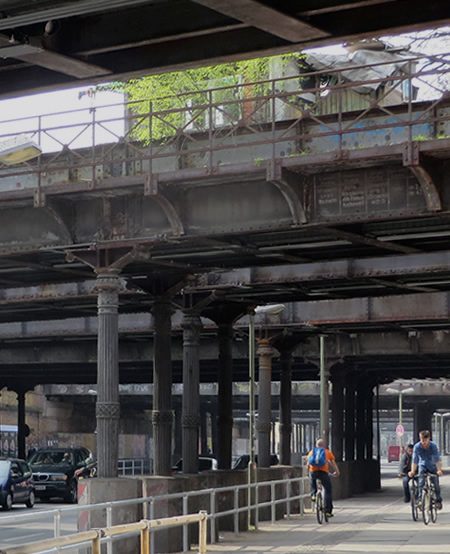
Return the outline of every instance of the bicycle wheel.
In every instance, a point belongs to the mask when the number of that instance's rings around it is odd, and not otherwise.
[[[437,512],[436,503],[434,499],[435,498],[431,498],[430,503],[430,517],[432,522],[435,523],[437,519]]]
[[[323,523],[324,515],[323,503],[323,499],[322,492],[318,490],[316,497],[316,507],[315,505],[316,511],[316,515],[318,523],[321,524]]]
[[[411,507],[412,517],[414,521],[418,521],[419,514],[418,513],[418,508],[417,491],[412,490],[411,493]]]
[[[431,512],[430,508],[431,504],[431,498],[428,490],[423,490],[422,495],[422,515],[424,524],[426,525],[430,522],[431,516]]]

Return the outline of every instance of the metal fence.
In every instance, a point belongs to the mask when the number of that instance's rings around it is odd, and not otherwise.
[[[154,460],[147,458],[136,458],[132,459],[119,459],[118,464],[118,476],[139,475],[149,475],[153,473],[152,462]]]
[[[244,526],[245,530],[251,524],[256,530],[263,514],[265,520],[269,519],[273,522],[282,515],[289,519],[293,513],[305,514],[305,499],[309,498],[308,477],[294,477],[285,479],[255,482],[250,485],[246,484],[225,487],[197,490],[89,505],[75,506],[15,515],[0,518],[0,533],[2,528],[20,527],[37,523],[41,526],[52,524],[54,538],[73,535],[73,524],[64,526],[62,522],[74,516],[79,520],[88,521],[88,513],[104,514],[104,526],[110,528],[119,515],[130,511],[123,508],[140,507],[142,518],[153,521],[161,518],[157,515],[162,507],[167,507],[169,500],[172,510],[178,500],[179,510],[178,516],[185,516],[203,510],[208,512],[209,535],[211,542],[215,542],[220,530],[220,522],[222,518],[232,518],[232,527],[236,536]],[[183,551],[189,550],[188,524],[183,524]],[[107,543],[108,554],[113,554],[114,536],[106,536],[103,541]],[[151,534],[150,540],[152,551],[154,550],[154,534]],[[251,505],[246,501],[251,498]]]
[[[211,174],[218,167],[228,166],[244,159],[259,166],[263,161],[283,157],[302,156],[321,151],[336,151],[341,154],[347,150],[398,143],[450,137],[450,118],[448,110],[449,70],[450,54],[431,55],[403,59],[399,72],[386,70],[393,64],[385,61],[350,68],[330,68],[320,71],[306,71],[293,76],[191,92],[151,102],[147,100],[5,121],[0,123],[0,141],[25,133],[49,154],[15,167],[0,164],[0,179],[13,176],[39,175],[39,185],[73,182],[90,182],[92,187],[101,180],[134,174],[150,175],[196,168]],[[71,174],[58,175],[58,171],[69,170]]]
[[[90,547],[91,554],[101,554],[102,543],[113,538],[119,539],[140,533],[140,554],[149,554],[155,550],[151,546],[152,531],[197,522],[199,523],[199,544],[198,553],[203,554],[207,552],[206,542],[207,532],[207,513],[202,511],[197,514],[153,520],[142,520],[138,522],[92,530],[63,537],[51,539],[28,545],[18,546],[0,550],[0,554],[38,554],[63,549],[78,548],[82,546]]]

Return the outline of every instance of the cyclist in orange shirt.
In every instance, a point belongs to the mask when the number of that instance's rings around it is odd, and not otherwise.
[[[325,510],[328,517],[333,517],[332,488],[329,472],[329,468],[330,466],[335,476],[339,476],[340,472],[335,460],[335,457],[331,451],[326,448],[325,440],[319,438],[316,442],[316,447],[307,454],[308,466],[311,488],[311,499],[314,500],[317,493],[317,479],[321,481],[325,494]],[[325,464],[317,466],[312,464],[310,460],[315,455],[319,456],[320,455],[325,457]],[[324,453],[319,450],[317,449],[323,449]]]

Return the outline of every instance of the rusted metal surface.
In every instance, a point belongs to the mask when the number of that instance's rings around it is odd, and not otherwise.
[[[93,269],[121,262],[123,281],[120,293],[121,351],[121,379],[138,379],[151,358],[148,348],[132,349],[131,337],[147,337],[153,320],[141,313],[150,310],[156,294],[175,289],[177,294],[192,295],[192,304],[200,304],[213,292],[216,300],[204,310],[203,336],[215,335],[214,310],[228,310],[227,304],[246,307],[269,302],[290,303],[280,318],[260,323],[279,332],[303,332],[308,338],[321,330],[346,334],[334,342],[336,355],[372,356],[369,346],[348,337],[359,329],[386,332],[392,328],[403,337],[405,326],[422,326],[441,331],[447,326],[450,261],[447,245],[450,199],[442,184],[448,177],[450,104],[441,89],[433,100],[415,102],[409,97],[395,107],[373,97],[364,109],[350,113],[329,113],[351,89],[340,77],[337,84],[307,89],[315,99],[305,108],[304,88],[292,88],[286,80],[270,81],[267,95],[243,95],[238,87],[229,88],[235,99],[214,101],[215,89],[192,105],[151,114],[161,116],[182,115],[180,131],[156,143],[138,144],[129,130],[117,142],[77,147],[73,135],[66,146],[18,169],[4,168],[0,170],[0,200],[2,204],[2,234],[0,246],[0,331],[10,341],[76,338],[82,341],[67,358],[67,346],[21,360],[9,350],[1,368],[18,367],[32,375],[32,367],[44,367],[53,354],[53,369],[46,378],[59,382],[66,377],[58,371],[63,364],[87,368],[79,378],[88,382],[94,373],[95,291],[87,280],[94,277]],[[78,124],[96,136],[101,119],[95,111],[80,115]],[[307,349],[298,354],[297,376],[314,375],[308,361],[315,355]],[[413,74],[405,73],[396,78],[374,80],[373,86],[393,87],[395,93]],[[32,125],[54,138],[65,125],[46,125],[43,118]],[[200,378],[216,380],[215,363],[203,365]],[[407,291],[412,300],[376,298]],[[136,120],[150,113],[128,115],[128,130]],[[310,304],[311,300],[334,299],[329,305]],[[175,334],[180,326],[179,311],[172,320]],[[254,106],[243,120],[241,111],[250,102]],[[238,367],[246,365],[241,351],[237,352]],[[216,114],[227,113],[226,124]],[[198,112],[208,114],[203,124]],[[311,75],[320,80],[321,72]]]
[[[195,289],[216,287],[216,288],[233,286],[240,287],[269,283],[287,283],[315,281],[328,281],[347,279],[367,278],[380,276],[387,277],[395,275],[446,274],[450,269],[450,252],[412,254],[401,256],[394,256],[353,260],[324,261],[316,263],[307,263],[268,267],[257,267],[250,269],[237,269],[231,272],[211,273],[198,279],[195,285]]]

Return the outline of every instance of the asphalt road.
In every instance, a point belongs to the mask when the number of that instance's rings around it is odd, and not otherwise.
[[[20,504],[14,505],[10,511],[0,510],[0,548],[5,548],[51,538],[54,538],[54,518],[49,516],[42,518],[38,516],[39,512],[70,507],[70,505],[62,502],[55,501],[44,503],[37,501],[34,508],[30,509],[25,506]],[[61,535],[71,534],[77,532],[77,515],[73,513],[61,516]],[[26,519],[22,518],[26,515]]]

